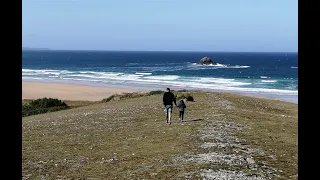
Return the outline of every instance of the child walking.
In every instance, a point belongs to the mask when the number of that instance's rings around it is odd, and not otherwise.
[[[179,121],[182,122],[184,117],[184,112],[186,108],[186,106],[184,102],[184,100],[180,100],[178,105],[177,106],[179,110]]]

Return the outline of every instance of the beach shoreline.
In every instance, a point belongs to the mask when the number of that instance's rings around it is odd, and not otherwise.
[[[111,84],[87,83],[64,81],[50,81],[52,82],[42,81],[22,80],[22,99],[34,99],[46,97],[57,98],[64,100],[72,100],[95,101],[99,101],[112,95],[113,94],[129,93],[138,92],[148,92],[154,90],[165,90],[166,86],[159,86],[155,87],[147,86],[141,86],[133,84]],[[225,91],[217,90],[204,90],[202,91],[215,92],[224,92],[236,94],[253,97],[279,100],[293,103],[298,104],[298,96],[288,95],[282,95],[263,93],[243,92],[231,91],[223,90]],[[188,88],[178,87],[172,87],[173,90],[180,90],[184,89],[189,90],[203,90],[201,89]]]
[[[80,84],[61,83],[49,82],[30,82],[22,81],[22,100],[32,99],[45,98],[43,97],[52,98],[56,98],[64,100],[79,101],[100,101],[114,94],[118,94],[138,92],[148,92],[144,90],[130,89],[126,88],[104,87],[93,86]]]

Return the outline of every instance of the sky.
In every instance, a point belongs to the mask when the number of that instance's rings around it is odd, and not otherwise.
[[[257,52],[297,52],[298,48],[298,0],[22,0],[22,47],[37,48],[43,48],[67,50],[121,50],[138,51],[214,51]]]

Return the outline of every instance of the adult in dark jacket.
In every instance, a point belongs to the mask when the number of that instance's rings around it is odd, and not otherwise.
[[[166,122],[169,124],[171,124],[171,117],[173,105],[174,102],[175,106],[176,104],[177,106],[176,101],[174,94],[170,91],[170,88],[166,88],[167,92],[164,93],[163,98],[163,104],[165,108],[166,116]]]

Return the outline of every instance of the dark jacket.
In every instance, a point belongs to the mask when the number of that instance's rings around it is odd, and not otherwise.
[[[173,105],[173,103],[172,103],[173,101],[176,106],[176,100],[173,93],[171,92],[165,92],[163,96],[163,104],[164,106],[169,105]]]
[[[179,103],[177,106],[179,109],[179,111],[184,111],[186,107],[187,106],[183,103]]]

